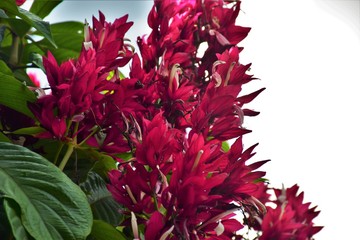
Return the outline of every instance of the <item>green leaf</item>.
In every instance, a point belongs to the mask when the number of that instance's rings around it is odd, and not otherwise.
[[[44,72],[45,72],[45,69],[43,65],[43,60],[42,55],[38,54],[40,53],[32,52],[30,55],[30,60],[33,64],[37,66]]]
[[[12,134],[29,135],[35,135],[39,133],[41,133],[47,130],[45,130],[45,129],[41,127],[36,126],[34,127],[29,127],[18,129],[12,132]]]
[[[24,9],[17,7],[14,0],[0,0],[0,8],[4,10],[8,13],[10,13],[19,17],[23,20],[28,24],[28,28],[26,32],[30,30],[30,26],[33,27],[52,44],[52,46],[56,48],[56,44],[53,39],[50,29],[50,23],[42,20],[41,16],[36,15],[36,13],[30,12]],[[44,3],[36,3],[35,8],[34,6],[34,11],[40,13],[40,15],[46,15],[46,12],[51,11],[58,3],[54,6],[55,3],[52,3],[53,1],[44,1]],[[42,8],[42,5],[47,5],[47,7]]]
[[[65,21],[67,22],[63,22],[51,24],[51,30],[54,35],[60,35],[64,36],[69,34],[78,36],[79,37],[84,38],[83,32],[84,28],[84,23],[76,21]]]
[[[53,38],[57,45],[57,48],[54,48],[46,38],[36,43],[43,48],[50,50],[57,60],[59,64],[60,63],[71,58],[77,58],[81,50],[84,38],[83,31],[84,25],[80,22],[71,21],[66,22],[56,23],[51,25],[51,30]],[[35,32],[34,34],[39,34],[39,32]]]
[[[11,226],[10,226],[8,218],[3,205],[4,200],[0,193],[0,233],[1,239],[9,239],[12,235],[11,230]]]
[[[18,16],[21,18],[31,26],[33,27],[41,33],[55,48],[57,47],[56,44],[53,39],[52,34],[50,30],[50,26],[49,22],[43,21],[41,18],[34,14],[21,8],[19,8],[19,12]]]
[[[0,27],[0,43],[1,49],[0,47],[0,52],[11,52],[9,51],[4,51],[3,48],[11,46],[12,42],[12,38],[11,33],[8,27],[4,25]]]
[[[39,0],[35,0],[32,5],[30,9],[30,11],[41,18],[48,16],[48,15],[56,6],[62,2],[62,0],[53,0],[49,1]]]
[[[7,66],[4,62],[0,60],[0,87],[1,91],[0,98],[0,103],[6,106],[33,118],[32,112],[28,109],[27,104],[29,102],[35,102],[36,98],[33,92],[31,92],[28,88],[9,73],[9,71],[11,72]]]
[[[16,4],[16,1],[14,0],[1,0],[0,3],[0,8],[4,10],[9,13],[16,15],[19,13],[18,8]]]
[[[103,179],[107,179],[108,178],[107,173],[111,170],[116,169],[116,164],[115,160],[111,157],[107,155],[100,153],[99,152],[96,156],[97,160],[91,170],[95,172],[100,175]]]
[[[11,142],[9,138],[1,132],[0,133],[0,142]]]
[[[8,18],[7,14],[5,12],[3,9],[0,9],[0,18]]]
[[[86,197],[79,187],[75,184],[63,173],[54,165],[39,155],[21,146],[8,143],[0,143],[0,181],[2,185],[0,191],[4,199],[12,199],[18,204],[21,211],[21,223],[29,234],[36,239],[56,240],[60,239],[69,240],[79,240],[84,239],[90,234],[93,218]]]
[[[0,60],[0,72],[4,73],[5,74],[10,76],[12,75],[12,71],[7,65],[4,61]]]
[[[93,212],[94,219],[102,220],[114,226],[118,225],[122,219],[122,215],[118,211],[122,208],[113,198],[111,194],[107,189],[105,181],[97,174],[94,172],[89,172],[88,176],[85,182],[81,183],[80,186],[87,196]]]
[[[132,152],[123,152],[125,153],[116,154],[117,157],[122,159],[122,160],[126,161],[130,160],[133,156]]]
[[[7,219],[8,219],[11,226],[12,231],[15,238],[16,239],[28,240],[32,239],[29,235],[26,230],[22,224],[21,219],[21,211],[19,206],[14,200],[9,198],[5,198],[4,201],[4,205],[5,211],[7,215]]]
[[[33,54],[38,54],[42,56],[44,55],[47,50],[47,48],[43,48],[40,44],[39,46],[39,42],[33,42],[26,44],[23,49],[23,55],[21,60],[23,63],[27,63],[32,62],[36,65],[39,64],[38,59],[37,61],[38,56],[34,57]],[[38,67],[40,67],[39,65]]]
[[[97,240],[125,240],[127,239],[124,235],[111,225],[103,221],[99,220],[94,220],[92,229],[91,234],[92,239]]]
[[[30,78],[29,77],[25,69],[23,69],[19,68],[21,69],[17,69],[13,71],[13,75],[17,80],[21,82],[26,86],[34,86],[34,84]]]
[[[22,38],[23,37],[27,34],[30,28],[30,25],[25,21],[21,19],[15,18],[7,18],[6,21],[10,26],[13,32],[18,36]]]

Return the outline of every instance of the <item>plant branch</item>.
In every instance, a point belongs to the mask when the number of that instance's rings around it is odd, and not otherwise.
[[[75,145],[72,143],[70,143],[66,152],[59,166],[59,168],[62,172],[67,163],[74,150]]]

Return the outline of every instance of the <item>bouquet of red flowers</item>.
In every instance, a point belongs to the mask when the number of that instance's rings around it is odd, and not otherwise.
[[[177,1],[171,0],[155,1],[147,19],[152,33],[137,39],[138,54],[125,36],[132,24],[125,15],[109,23],[100,11],[98,18],[93,17],[92,24],[69,22],[50,25],[42,20],[61,1],[47,2],[35,1],[29,12],[18,7],[14,2],[7,0],[1,3],[1,85],[5,92],[0,98],[1,124],[0,141],[0,178],[5,186],[0,190],[2,225],[6,227],[0,233],[8,239],[162,239],[250,239],[251,233],[255,234],[254,239],[267,240],[311,239],[322,228],[314,226],[313,219],[320,213],[308,203],[303,203],[303,193],[298,194],[299,186],[277,189],[270,188],[264,171],[259,170],[268,160],[253,160],[255,146],[244,147],[242,136],[252,131],[243,127],[244,119],[260,114],[247,107],[265,88],[245,95],[242,90],[244,85],[257,79],[249,73],[250,64],[242,65],[239,60],[242,49],[238,44],[249,34],[250,28],[235,25],[240,9],[240,1],[208,0]],[[45,72],[50,87],[46,92],[33,82],[24,70],[35,65]],[[66,42],[65,29],[71,38],[70,43]],[[65,47],[74,47],[71,53],[64,51]],[[131,67],[127,77],[124,73],[125,67]],[[35,40],[34,35],[41,36],[41,40]]]

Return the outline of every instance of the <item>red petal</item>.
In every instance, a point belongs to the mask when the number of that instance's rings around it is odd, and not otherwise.
[[[241,106],[242,105],[250,102],[255,98],[264,90],[266,89],[264,88],[262,88],[254,92],[247,95],[242,96],[236,99],[240,102]]]
[[[255,110],[246,109],[242,109],[242,110],[244,114],[244,116],[255,116],[259,115],[260,112],[254,111]]]

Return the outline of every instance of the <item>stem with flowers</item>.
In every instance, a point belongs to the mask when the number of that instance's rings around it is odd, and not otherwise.
[[[6,0],[0,7],[4,12],[0,17],[0,23],[13,31],[5,32],[0,53],[6,57],[0,63],[3,68],[0,73],[12,98],[20,99],[16,103],[0,96],[0,149],[6,157],[0,159],[0,179],[7,183],[5,189],[0,191],[0,211],[9,230],[0,233],[8,238],[23,239],[107,239],[142,239],[146,240],[187,239],[247,239],[248,232],[255,232],[255,239],[263,240],[278,239],[311,239],[321,228],[314,225],[313,219],[320,213],[308,203],[303,203],[303,193],[298,194],[299,186],[279,189],[271,187],[262,168],[270,160],[253,160],[256,144],[246,148],[242,137],[252,131],[242,125],[246,119],[260,114],[247,106],[266,88],[245,95],[242,90],[247,83],[257,80],[250,72],[250,64],[241,64],[241,43],[251,29],[235,24],[241,8],[241,1],[207,0],[155,1],[147,20],[152,33],[137,39],[139,53],[125,41],[127,32],[132,25],[127,15],[108,22],[102,12],[89,23],[65,22],[51,25],[41,20],[62,1],[55,1],[48,5],[44,2],[35,0],[29,12],[21,8],[21,1]],[[17,66],[35,66],[43,69],[50,87],[46,93],[26,71]],[[70,42],[57,42],[51,31],[72,35]],[[67,55],[63,50],[70,46],[78,46],[77,54]],[[19,29],[18,23],[25,23],[37,30]],[[21,43],[25,56],[20,58],[18,51]],[[45,40],[36,41],[33,34],[42,36]],[[41,222],[39,229],[28,222]],[[122,72],[125,68],[131,68],[127,77]],[[202,44],[207,46],[202,55],[199,48]],[[16,172],[18,161],[24,162]],[[276,200],[269,200],[272,193]],[[17,196],[11,188],[17,188]]]

